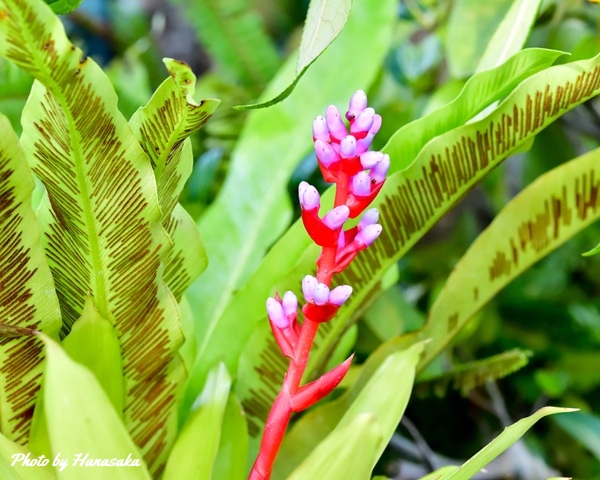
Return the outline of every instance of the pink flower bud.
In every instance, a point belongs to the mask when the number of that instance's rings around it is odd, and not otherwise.
[[[345,205],[341,205],[331,210],[324,216],[322,220],[324,224],[332,230],[336,230],[341,227],[348,218],[349,214],[349,208]]]
[[[390,159],[389,155],[385,154],[380,162],[371,169],[369,175],[372,181],[376,183],[381,183],[385,178],[390,167]]]
[[[375,135],[377,134],[382,124],[382,120],[381,115],[375,114],[373,119],[373,123],[369,131],[365,137],[357,140],[357,154],[361,154],[367,151],[369,148]]]
[[[326,143],[330,142],[329,141],[329,130],[328,130],[325,118],[322,116],[317,116],[313,122],[312,130],[313,132],[313,139],[316,140],[318,139]]]
[[[351,126],[350,130],[352,134],[360,132],[364,132],[363,136],[364,135],[368,134],[374,122],[375,113],[374,109],[369,107],[362,111],[355,119]]]
[[[314,146],[316,155],[319,162],[325,167],[329,167],[333,163],[339,159],[338,153],[334,150],[330,144],[321,140],[322,139],[316,139]]]
[[[367,107],[367,96],[363,90],[357,90],[352,96],[349,103],[349,109],[346,113],[346,119],[351,122]]]
[[[346,127],[340,117],[338,109],[335,106],[331,105],[327,108],[326,115],[326,121],[329,131],[331,139],[340,142],[344,137],[348,135]]]
[[[367,227],[367,226],[376,224],[379,218],[379,212],[375,207],[366,211],[363,215],[360,221],[358,227],[359,232]]]
[[[331,290],[329,297],[329,302],[335,305],[339,306],[343,305],[352,293],[352,288],[348,285],[341,285]]]
[[[380,234],[382,230],[382,226],[378,224],[373,224],[367,226],[356,235],[354,242],[361,248],[365,248],[372,244],[375,240]]]
[[[378,151],[368,151],[360,155],[360,160],[361,164],[364,169],[371,169],[380,162],[383,158],[383,154]]]
[[[269,319],[274,325],[281,329],[289,327],[289,322],[285,314],[282,306],[280,302],[273,298],[269,297],[266,303],[266,307]]]
[[[296,295],[291,291],[287,291],[284,295],[282,301],[282,306],[284,313],[288,319],[292,318],[292,319],[296,317],[298,308],[298,301]]]
[[[344,137],[340,143],[340,156],[344,159],[353,158],[356,153],[356,141],[355,136],[349,135]]]
[[[306,182],[301,182],[299,186],[299,202],[303,210],[311,210],[320,207],[320,196],[318,192],[315,187],[311,185]]]
[[[304,297],[307,302],[312,302],[314,299],[314,292],[318,284],[317,279],[313,276],[307,275],[303,278],[302,285],[302,289]]]
[[[371,180],[368,173],[364,171],[362,171],[353,177],[352,176],[351,193],[357,196],[366,196],[370,194],[371,188]]]
[[[314,303],[319,306],[323,305],[328,302],[329,298],[329,293],[330,293],[329,289],[326,285],[322,283],[318,283],[314,291],[313,298],[314,296]]]

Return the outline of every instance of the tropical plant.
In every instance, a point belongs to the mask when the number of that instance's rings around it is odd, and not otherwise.
[[[132,91],[113,70],[111,81],[100,66],[70,42],[57,15],[73,10],[78,2],[0,1],[0,83],[7,92],[28,92],[21,111],[12,102],[0,119],[0,471],[3,478],[107,478],[154,478],[245,479],[254,459],[269,450],[268,468],[255,470],[253,478],[283,478],[370,478],[404,415],[413,389],[444,393],[450,383],[464,392],[523,368],[534,355],[520,344],[457,362],[436,362],[467,325],[475,325],[492,298],[528,269],[591,224],[600,215],[598,142],[586,141],[586,153],[570,155],[547,172],[534,171],[534,180],[509,201],[500,195],[502,162],[510,156],[541,148],[534,141],[554,122],[600,93],[600,54],[588,36],[572,49],[574,59],[557,50],[525,46],[530,32],[550,14],[554,36],[543,45],[558,46],[559,5],[541,7],[541,1],[514,0],[483,13],[471,0],[457,0],[448,19],[443,8],[406,2],[398,19],[396,0],[311,1],[297,54],[283,62],[254,14],[232,15],[249,7],[247,2],[180,2],[194,22],[224,84],[239,80],[239,117],[218,117],[219,99],[196,100],[196,77],[185,63],[170,58],[163,61],[170,75],[128,121],[118,106],[134,104]],[[398,291],[399,268],[409,277],[415,272],[399,261],[475,186],[486,182],[499,210],[461,256],[427,308],[426,322]],[[318,164],[311,152],[310,125],[321,110],[335,111],[354,93],[349,109],[365,108],[362,89],[372,92],[383,120],[375,163],[360,164],[354,144],[329,147],[335,114],[314,124],[315,151],[326,181],[335,181],[338,191],[317,180],[300,184],[299,216],[286,189],[300,164],[309,177]],[[474,28],[487,41],[448,50],[447,71],[457,80],[441,86],[426,108],[404,123],[389,97],[403,92],[390,84],[394,74],[415,92],[431,90],[432,71],[439,67],[436,27],[447,23],[447,38],[456,38],[460,24],[474,12],[482,18]],[[444,466],[424,478],[468,479],[515,442],[543,416],[573,410],[539,405],[532,414],[513,424],[461,466]],[[229,148],[210,126],[243,124],[225,164],[222,184],[208,155],[193,174],[193,147]],[[376,186],[367,198],[380,213],[352,223],[368,202],[351,211],[342,192],[360,168],[370,168]],[[306,384],[300,407],[275,405],[274,412],[284,414],[275,441],[261,436],[278,393],[290,401],[288,364],[279,352],[292,359],[294,388]],[[361,240],[332,278],[332,264],[314,259],[340,248],[337,237],[347,220],[346,243]],[[597,416],[564,415],[553,424],[574,435],[586,427],[597,434]],[[307,328],[321,320],[310,356],[287,335]],[[306,274],[304,323],[296,321],[300,280]],[[591,325],[595,318],[585,306],[573,304],[573,316]],[[539,370],[539,384],[551,391],[557,372]],[[352,118],[350,134],[370,133],[374,121],[371,112],[368,128]],[[418,46],[407,40],[417,32],[406,24],[409,18],[424,38]],[[273,466],[274,456],[288,421],[292,424]],[[360,198],[365,187],[358,179],[351,192]],[[239,42],[227,32],[237,28],[248,42]],[[210,90],[210,80],[199,78],[199,91]],[[355,365],[343,360],[356,350]],[[291,414],[311,406],[301,417]],[[332,398],[314,405],[333,390]],[[586,407],[578,398],[571,406]]]

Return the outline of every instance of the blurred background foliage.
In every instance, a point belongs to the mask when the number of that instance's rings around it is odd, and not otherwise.
[[[600,238],[600,227],[592,226],[555,251],[509,285],[471,321],[452,348],[434,362],[422,376],[402,421],[375,473],[401,479],[416,478],[449,462],[461,462],[491,440],[501,428],[547,404],[582,408],[582,413],[556,416],[535,426],[531,433],[490,465],[484,478],[546,478],[563,472],[576,478],[600,478],[600,256],[582,257]],[[309,0],[85,0],[78,9],[62,18],[72,39],[105,68],[118,93],[120,108],[128,119],[167,75],[160,58],[171,57],[188,62],[198,76],[196,98],[216,97],[223,101],[212,120],[193,139],[196,164],[181,201],[197,219],[215,197],[227,174],[228,160],[247,113],[231,107],[254,102],[289,53],[297,47]],[[420,326],[429,307],[457,260],[506,203],[534,179],[554,167],[600,145],[600,103],[594,99],[573,110],[538,135],[529,150],[507,160],[466,197],[399,263],[400,281],[377,300],[358,325],[356,347],[359,358],[366,358],[382,341]],[[452,100],[473,73],[495,27],[511,5],[511,0],[399,0],[394,40],[368,97],[385,122],[373,148],[380,148],[399,127]],[[559,63],[592,57],[600,51],[600,6],[581,0],[545,0],[526,46],[550,48],[570,52]],[[440,374],[458,365],[519,348],[521,369],[496,382],[470,388]],[[14,66],[0,60],[0,110],[9,116],[16,130],[20,131],[19,116],[33,81]],[[288,183],[291,199],[301,178],[320,186],[313,154],[302,162]]]

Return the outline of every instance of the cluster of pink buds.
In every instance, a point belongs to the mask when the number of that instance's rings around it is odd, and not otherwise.
[[[267,313],[274,336],[283,354],[290,359],[290,367],[267,420],[259,454],[250,476],[251,479],[269,479],[273,462],[292,412],[297,412],[309,407],[331,392],[343,378],[349,369],[352,357],[317,379],[301,387],[300,382],[308,361],[308,357],[319,325],[332,319],[352,293],[352,287],[345,285],[330,288],[333,275],[344,270],[360,251],[372,244],[383,229],[378,223],[379,212],[374,208],[366,210],[383,186],[390,164],[389,155],[369,150],[372,140],[381,127],[382,119],[373,109],[368,107],[366,94],[359,89],[351,98],[348,111],[345,116],[349,124],[347,128],[336,106],[328,106],[326,117],[318,116],[313,123],[313,139],[317,158],[324,180],[337,184],[333,208],[320,217],[321,198],[315,187],[305,182],[300,183],[298,190],[302,221],[309,236],[322,250],[317,262],[317,276],[306,275],[301,283],[305,302],[301,310],[304,316],[302,324],[298,322],[299,301],[293,292],[287,291],[282,298],[277,294],[266,301]],[[344,230],[346,220],[362,215],[356,226]]]

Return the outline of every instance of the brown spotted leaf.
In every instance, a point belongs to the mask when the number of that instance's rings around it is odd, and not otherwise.
[[[600,56],[591,59],[549,68],[530,77],[519,84],[495,110],[479,121],[451,129],[428,142],[409,167],[390,176],[373,205],[379,209],[383,232],[373,245],[361,253],[344,273],[335,277],[334,282],[352,285],[353,294],[334,320],[320,329],[309,367],[312,375],[322,368],[341,335],[382,290],[381,282],[386,272],[471,188],[504,159],[527,143],[547,125],[575,106],[600,93]],[[259,438],[264,420],[279,387],[287,363],[281,361],[266,320],[263,300],[277,291],[293,290],[299,294],[301,277],[313,272],[318,250],[310,241],[298,221],[271,250],[255,274],[225,310],[214,336],[227,339],[228,349],[226,359],[230,368],[236,368],[242,350],[262,345],[261,351],[243,357],[238,366],[245,371],[238,375],[237,392],[246,409],[250,432],[254,439]],[[203,375],[200,368],[192,372],[192,386],[200,383]],[[330,190],[323,198],[323,204],[330,204],[333,197]],[[208,358],[218,358],[216,352],[209,352]],[[402,148],[392,144],[389,148]]]
[[[176,400],[178,387],[184,378],[184,369],[177,353],[182,341],[177,304],[161,278],[161,260],[170,247],[170,241],[162,226],[155,179],[149,158],[140,146],[126,121],[118,111],[116,96],[106,76],[96,64],[68,41],[60,22],[43,2],[36,0],[0,0],[0,53],[34,76],[36,80],[23,114],[22,145],[35,172],[48,190],[37,217],[45,232],[45,246],[63,314],[63,335],[81,314],[87,295],[91,295],[96,310],[114,326],[122,352],[125,396],[123,418],[132,438],[140,448],[151,471],[160,471],[176,434],[177,422]]]
[[[18,139],[6,117],[0,115],[0,361],[0,430],[8,438],[24,445],[29,435],[31,417],[42,373],[43,345],[36,337],[30,335],[35,331],[43,331],[48,335],[56,337],[61,325],[59,307],[51,274],[44,256],[40,240],[40,230],[31,205],[31,197],[34,186],[33,177],[18,143]]]
[[[430,311],[428,321],[421,330],[420,336],[433,339],[426,346],[421,363],[426,364],[440,352],[475,313],[481,309],[496,293],[533,264],[561,245],[591,223],[600,219],[600,148],[562,165],[540,177],[507,204],[488,227],[483,231],[456,265]]]
[[[193,156],[189,136],[204,125],[219,105],[219,100],[209,99],[196,102],[192,96],[195,89],[196,78],[190,68],[185,63],[169,59],[163,59],[171,76],[160,85],[146,106],[138,110],[129,122],[139,142],[151,160],[156,178],[163,225],[173,241],[173,248],[169,251],[165,260],[165,281],[178,301],[191,282],[205,269],[207,262],[206,255],[195,222],[180,206],[176,207],[180,193],[192,170],[193,164]]]

